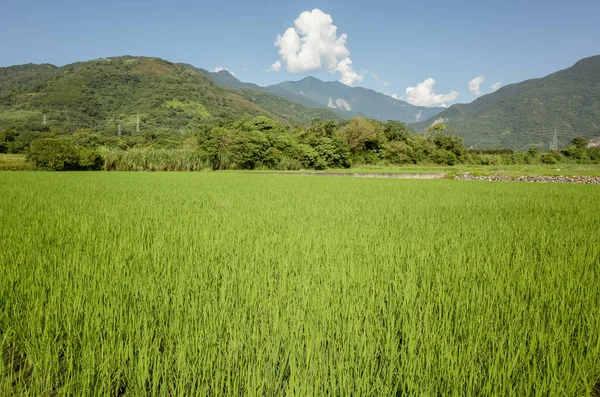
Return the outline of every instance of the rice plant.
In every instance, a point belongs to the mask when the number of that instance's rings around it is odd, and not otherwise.
[[[0,395],[54,396],[359,395],[521,396],[540,395],[587,396],[600,378],[600,215],[598,186],[366,179],[211,173],[84,173],[0,172]]]

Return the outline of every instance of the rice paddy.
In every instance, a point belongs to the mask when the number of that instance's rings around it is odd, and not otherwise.
[[[0,172],[0,396],[179,396],[236,395],[485,396],[589,396],[600,377],[600,190],[599,186],[471,182],[447,180],[401,180],[220,173],[88,173]]]

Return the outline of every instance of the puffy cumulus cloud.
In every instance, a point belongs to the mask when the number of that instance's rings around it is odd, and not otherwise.
[[[459,94],[455,90],[447,94],[437,94],[432,90],[436,82],[433,78],[429,78],[413,87],[406,88],[406,99],[410,104],[418,106],[428,106],[441,104],[445,104],[445,102],[450,102],[456,99]]]
[[[350,52],[346,46],[347,34],[337,35],[337,28],[334,24],[331,16],[318,9],[314,9],[310,11],[304,11],[294,22],[294,26],[287,29],[283,34],[278,36],[274,44],[279,48],[279,54],[287,71],[291,73],[299,73],[325,69],[332,73],[339,73],[341,82],[347,85],[352,85],[356,82],[362,81],[365,71],[358,72],[353,69],[352,61],[349,57]]]
[[[280,70],[282,65],[280,61],[279,60],[275,62],[267,69],[265,70],[268,72],[279,72]]]
[[[501,86],[502,85],[501,82],[497,82],[497,83],[491,85],[492,90],[494,91],[498,90]]]
[[[468,88],[471,93],[476,96],[481,95],[481,89],[480,91],[481,84],[485,81],[485,77],[483,76],[479,76],[475,78],[468,82]]]
[[[211,71],[217,73],[221,71],[226,71],[230,73],[230,74],[235,76],[235,73],[226,68],[220,67],[216,67]]]

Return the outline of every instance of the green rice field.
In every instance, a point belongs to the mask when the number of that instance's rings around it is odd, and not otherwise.
[[[600,377],[600,186],[478,182],[446,180],[403,180],[222,173],[85,173],[0,172],[0,396],[589,396]]]

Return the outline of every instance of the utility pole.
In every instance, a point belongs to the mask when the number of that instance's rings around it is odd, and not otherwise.
[[[44,114],[43,117],[43,125],[45,126],[47,125],[46,114]]]
[[[118,124],[118,136],[122,136],[121,128],[121,124]]]
[[[550,145],[550,150],[558,150],[558,142],[557,133],[557,129],[555,126],[555,130],[554,135],[552,141]]]
[[[140,132],[140,120],[138,115],[137,118],[136,132]]]

